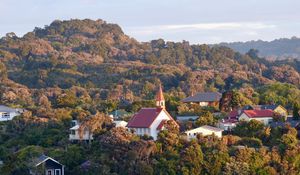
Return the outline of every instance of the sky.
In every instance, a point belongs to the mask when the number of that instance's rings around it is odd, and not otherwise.
[[[110,23],[115,23],[121,26],[124,32],[128,35],[135,38],[139,41],[148,41],[160,38],[170,41],[180,41],[185,40],[195,44],[242,41],[259,40],[259,39],[269,41],[280,38],[289,38],[293,36],[300,37],[300,0],[0,0],[0,37],[4,37],[6,33],[13,32],[20,36],[31,31],[36,27],[43,27],[50,24],[54,20],[84,19],[88,18],[93,20],[102,19]]]

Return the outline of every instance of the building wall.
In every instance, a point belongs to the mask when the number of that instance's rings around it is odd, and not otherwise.
[[[265,124],[263,125],[268,125],[269,123],[269,122],[273,121],[273,118],[271,117],[266,117],[254,118],[250,118],[244,113],[240,115],[242,116],[239,117],[239,121],[245,120],[244,121],[256,120],[261,122]]]
[[[279,106],[273,111],[280,114],[283,116],[287,117],[288,115],[287,111],[283,108],[283,107]]]
[[[83,139],[80,139],[79,132],[78,130],[73,130],[75,133],[76,134],[72,134],[72,130],[71,130],[71,134],[69,136],[69,140],[93,140],[93,136],[91,133],[90,135],[88,131],[85,131],[82,138]]]
[[[212,135],[214,134],[215,135],[220,138],[222,137],[222,131],[214,131],[202,128],[197,128],[190,131],[186,131],[185,133],[187,134],[187,137],[189,140],[193,138],[197,138],[195,137],[199,134],[202,134],[203,136]]]
[[[15,116],[20,115],[18,112],[10,112],[8,113],[4,112],[0,112],[0,121],[5,121],[12,120]]]
[[[236,128],[236,124],[234,123],[225,123],[219,122],[219,127],[222,129],[227,131],[228,130],[232,130],[235,126]]]
[[[162,110],[162,112],[158,115],[156,119],[152,124],[150,128],[151,135],[155,141],[156,139],[157,141],[157,136],[160,131],[157,130],[157,128],[162,121],[163,120],[170,120],[170,119],[164,110]]]

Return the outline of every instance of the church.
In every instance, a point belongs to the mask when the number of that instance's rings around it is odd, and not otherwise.
[[[174,120],[170,114],[166,111],[165,106],[165,101],[161,85],[160,84],[156,97],[156,107],[154,108],[144,108],[140,109],[140,111],[134,115],[128,123],[127,127],[132,130],[134,130],[137,135],[141,136],[146,135],[150,136],[155,140],[157,140],[158,133],[162,130],[164,129],[164,124],[165,126],[166,121],[171,120],[175,121]]]

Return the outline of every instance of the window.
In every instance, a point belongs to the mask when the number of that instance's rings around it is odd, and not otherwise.
[[[9,118],[11,116],[7,113],[2,113],[2,118]]]
[[[52,170],[47,170],[47,175],[52,175]]]
[[[75,135],[75,130],[71,130],[71,135]]]
[[[55,169],[55,175],[61,175],[61,170],[59,169]]]

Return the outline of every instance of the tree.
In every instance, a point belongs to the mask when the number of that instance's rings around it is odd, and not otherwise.
[[[91,138],[93,133],[97,130],[101,130],[104,124],[109,123],[113,122],[112,121],[110,117],[104,115],[104,114],[97,112],[95,115],[85,119],[85,120],[81,122],[79,129],[79,136],[81,140],[86,132],[88,133],[89,143],[91,143]]]
[[[191,175],[196,175],[201,174],[201,172],[203,161],[203,154],[200,145],[194,140],[188,143],[188,144],[182,151],[180,155],[181,155],[180,158],[181,156],[180,162],[182,174]]]
[[[208,111],[206,111],[202,112],[202,113],[197,120],[196,123],[197,126],[210,125],[215,125],[216,121],[214,118],[213,114],[212,113]]]
[[[256,49],[250,49],[246,54],[249,56],[253,59],[258,59],[259,58],[258,53],[260,52]]]
[[[295,148],[298,143],[297,137],[295,135],[291,134],[284,134],[281,138],[280,142],[282,143],[279,146],[282,152],[288,149],[292,149]]]
[[[237,125],[233,130],[233,132],[237,135],[241,137],[254,137],[258,138],[262,137],[265,130],[265,127],[263,123],[259,121],[256,120],[252,120],[248,122],[244,121],[240,121]]]
[[[293,119],[295,120],[299,120],[300,118],[300,103],[295,102],[293,106]]]
[[[75,93],[70,90],[69,89],[66,93],[62,94],[58,97],[56,101],[57,101],[57,106],[60,107],[68,107],[73,108],[78,105],[79,100],[77,98]]]
[[[4,64],[5,63],[0,62],[0,80],[6,79],[7,77],[7,70]]]

